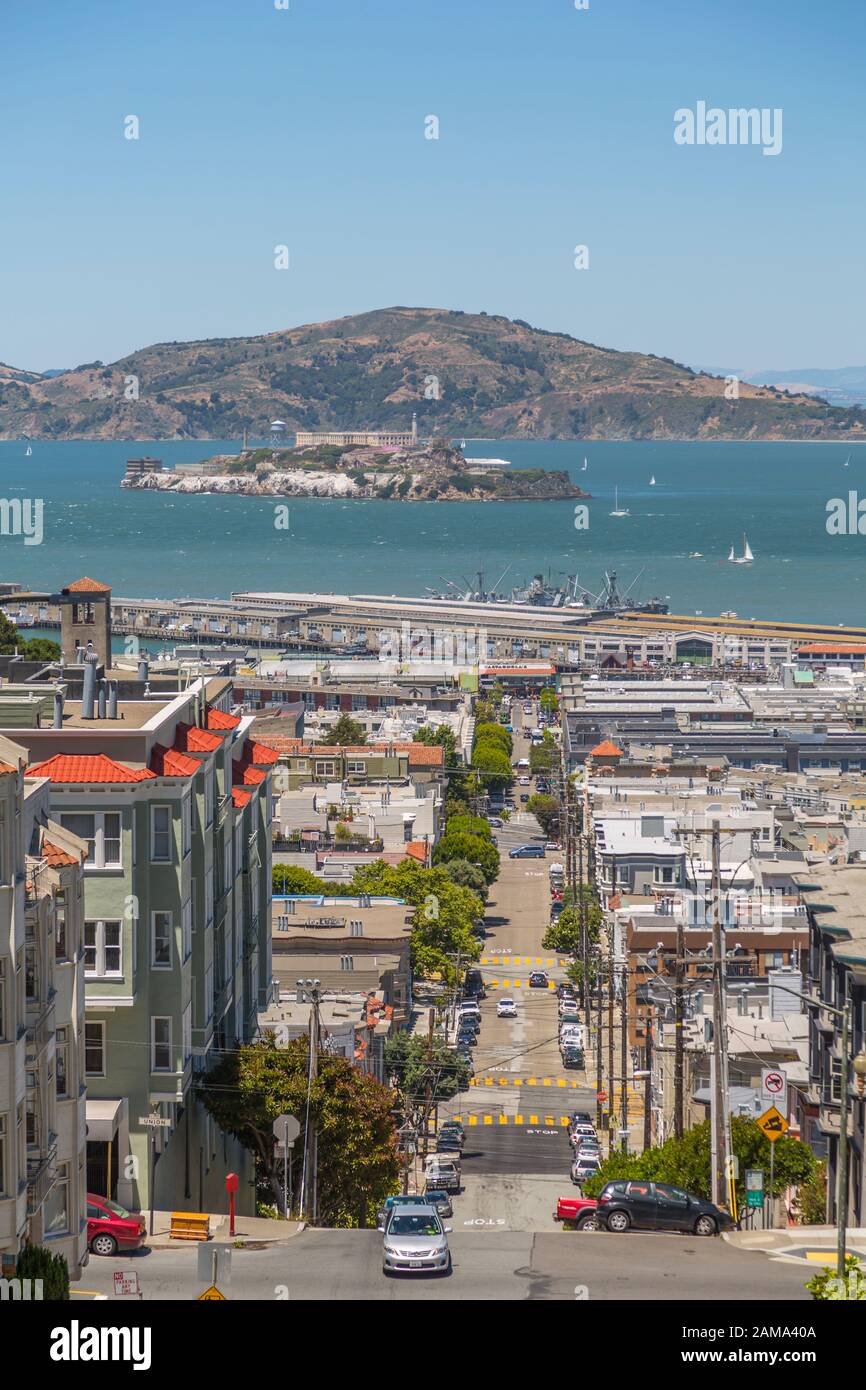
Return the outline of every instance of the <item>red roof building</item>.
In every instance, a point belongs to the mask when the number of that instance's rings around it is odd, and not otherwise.
[[[242,721],[239,717],[215,708],[209,708],[207,718],[207,729],[225,732],[236,729]]]
[[[79,784],[138,783],[155,777],[156,773],[147,769],[136,769],[115,761],[105,754],[87,755],[73,755],[58,753],[46,761],[31,766],[26,770],[29,777],[46,777],[57,783]]]

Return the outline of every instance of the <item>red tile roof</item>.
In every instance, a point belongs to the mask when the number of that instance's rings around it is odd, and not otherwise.
[[[214,708],[209,708],[207,718],[207,725],[208,729],[223,731],[228,731],[237,728],[241,721],[239,717]]]
[[[591,756],[606,757],[619,757],[623,756],[623,751],[610,740],[604,740],[591,749]]]
[[[47,839],[43,839],[42,846],[42,854],[50,867],[74,866],[80,862],[78,858],[55,845]]]
[[[48,777],[51,781],[76,784],[91,783],[137,783],[154,777],[155,773],[147,769],[137,769],[118,762],[104,754],[90,755],[71,755],[59,753],[44,762],[29,767],[26,774],[31,777]]]
[[[818,655],[823,654],[832,655],[839,654],[843,655],[850,654],[858,657],[866,656],[866,646],[853,643],[828,642],[826,643],[810,643],[798,648],[798,654],[805,654]]]
[[[0,775],[13,774],[17,772],[16,768],[0,761]]]
[[[251,800],[253,793],[238,787],[232,787],[232,798],[234,806],[239,809],[243,808]]]
[[[67,586],[67,591],[71,593],[111,593],[110,586],[103,584],[88,577],[84,577]]]
[[[156,744],[153,749],[150,764],[152,772],[159,776],[191,776],[200,770],[201,764],[199,760],[184,753],[173,747],[169,748]]]
[[[346,745],[310,744],[297,737],[269,736],[270,749],[280,754],[314,756],[319,757],[356,755],[383,756],[389,747],[396,753],[407,753],[409,766],[426,767],[444,766],[444,748],[440,745],[429,746],[412,742],[395,742],[389,745],[384,744]]]
[[[233,785],[258,785],[266,780],[268,773],[247,763],[240,763],[236,762],[233,766],[232,775]]]
[[[176,729],[174,746],[181,752],[211,752],[222,746],[222,740],[219,735],[193,725],[180,723]]]
[[[246,755],[250,762],[263,766],[271,766],[276,763],[280,755],[277,750],[259,742],[255,741],[247,745]]]
[[[405,846],[405,850],[406,856],[417,860],[426,865],[428,854],[428,844],[424,841],[410,841]]]

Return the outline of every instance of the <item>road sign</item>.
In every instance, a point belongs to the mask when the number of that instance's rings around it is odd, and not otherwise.
[[[217,1287],[223,1290],[231,1290],[231,1274],[232,1246],[227,1243],[199,1242],[197,1249],[197,1280],[201,1288]]]
[[[745,1172],[745,1191],[747,1208],[761,1208],[764,1203],[764,1170],[748,1169]]]
[[[113,1275],[114,1287],[114,1293],[116,1297],[129,1296],[139,1297],[141,1292],[139,1282],[138,1272],[129,1272],[115,1271]]]
[[[762,1131],[767,1139],[772,1143],[784,1135],[789,1127],[786,1119],[775,1106],[771,1106],[757,1121],[758,1126]]]
[[[152,1114],[144,1117],[138,1117],[138,1124],[143,1127],[152,1128],[171,1128],[172,1120],[156,1115]]]
[[[226,1297],[214,1284],[198,1296],[198,1301],[227,1301]]]
[[[294,1143],[300,1133],[301,1126],[296,1117],[290,1114],[282,1114],[273,1123],[273,1133],[280,1144]]]
[[[761,1077],[761,1098],[764,1103],[778,1108],[784,1113],[787,1107],[787,1079],[784,1073],[777,1068],[763,1067]]]

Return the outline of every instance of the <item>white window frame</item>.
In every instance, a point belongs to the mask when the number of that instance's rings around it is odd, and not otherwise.
[[[172,829],[172,809],[170,803],[159,803],[150,805],[150,859],[151,863],[170,864],[173,858]],[[155,852],[156,848],[156,835],[167,835],[168,847],[167,855],[159,855]],[[157,831],[156,823],[157,813],[167,813],[168,823],[166,828]]]
[[[92,857],[85,860],[84,867],[85,872],[108,870],[114,871],[123,869],[123,829],[121,810],[92,811],[85,809],[61,811],[60,822],[63,827],[82,837],[91,849]],[[73,818],[85,817],[92,822],[93,830],[92,836],[84,836],[71,822]],[[117,836],[106,836],[106,821],[107,817],[117,817]],[[107,859],[106,854],[106,842],[117,844],[118,859]]]
[[[192,1055],[192,1002],[190,1001],[183,1010],[182,1019],[182,1046],[181,1067],[185,1068]]]
[[[154,970],[171,970],[173,966],[173,959],[174,915],[171,910],[159,909],[151,911],[150,918],[150,968]],[[156,920],[159,917],[168,919],[167,939],[168,943],[168,961],[157,961],[156,943],[157,945]]]
[[[106,1025],[104,1021],[90,1020],[85,1020],[83,1032],[84,1046],[84,1056],[85,1076],[90,1077],[103,1077],[107,1074],[105,1070],[106,1032]],[[99,1046],[101,1065],[101,1070],[97,1071],[92,1070],[88,1067],[87,1060],[88,1049],[94,1046],[93,1042],[88,1043],[87,1029],[100,1029],[100,1039]]]
[[[123,923],[121,919],[85,919],[84,928],[85,978],[94,979],[116,979],[123,978]],[[118,951],[118,965],[116,969],[108,969],[106,963],[108,950]],[[117,943],[106,943],[106,927],[117,928]],[[87,952],[91,949],[95,950],[95,969],[87,969]],[[95,928],[95,940],[92,947],[87,943],[88,928]]]
[[[315,776],[334,776],[336,764],[333,760],[316,760],[315,765]]]
[[[65,1026],[56,1028],[55,1041],[55,1071],[57,1100],[64,1100],[70,1098],[71,1093],[69,1087],[69,1061],[71,1054],[69,1044],[69,1029]],[[61,1068],[64,1074],[65,1084],[65,1089],[61,1091],[60,1082]]]
[[[150,1025],[150,1067],[151,1073],[170,1072],[174,1071],[172,1048],[172,1018],[170,1014],[166,1016],[151,1016]],[[157,1023],[168,1023],[168,1037],[167,1042],[156,1043],[156,1027]],[[158,1045],[160,1048],[167,1047],[169,1066],[156,1066],[156,1049]]]
[[[57,1163],[54,1181],[45,1201],[43,1218],[44,1222],[44,1235],[46,1239],[57,1238],[69,1235],[71,1226],[70,1215],[70,1164],[66,1161]],[[63,1222],[53,1227],[49,1224],[49,1213],[53,1205],[59,1205],[59,1213]]]
[[[182,797],[181,806],[181,838],[182,858],[186,857],[191,851],[192,843],[192,805],[191,794],[186,794]]]
[[[186,961],[192,953],[192,899],[188,898],[183,905],[181,922],[182,930],[181,940],[182,946],[182,961]]]
[[[361,774],[366,773],[367,765],[366,760],[353,760],[348,762],[347,763],[347,773]]]

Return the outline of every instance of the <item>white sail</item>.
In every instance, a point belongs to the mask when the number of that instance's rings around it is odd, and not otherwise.
[[[585,456],[584,458],[581,471],[586,471],[588,466],[588,460]]]
[[[744,562],[751,561],[754,559],[753,553],[745,536],[744,537],[744,549],[742,558]]]
[[[650,477],[650,486],[654,486],[656,485],[656,481],[654,475]]]
[[[728,562],[736,562],[735,552],[732,544],[728,558]]]

